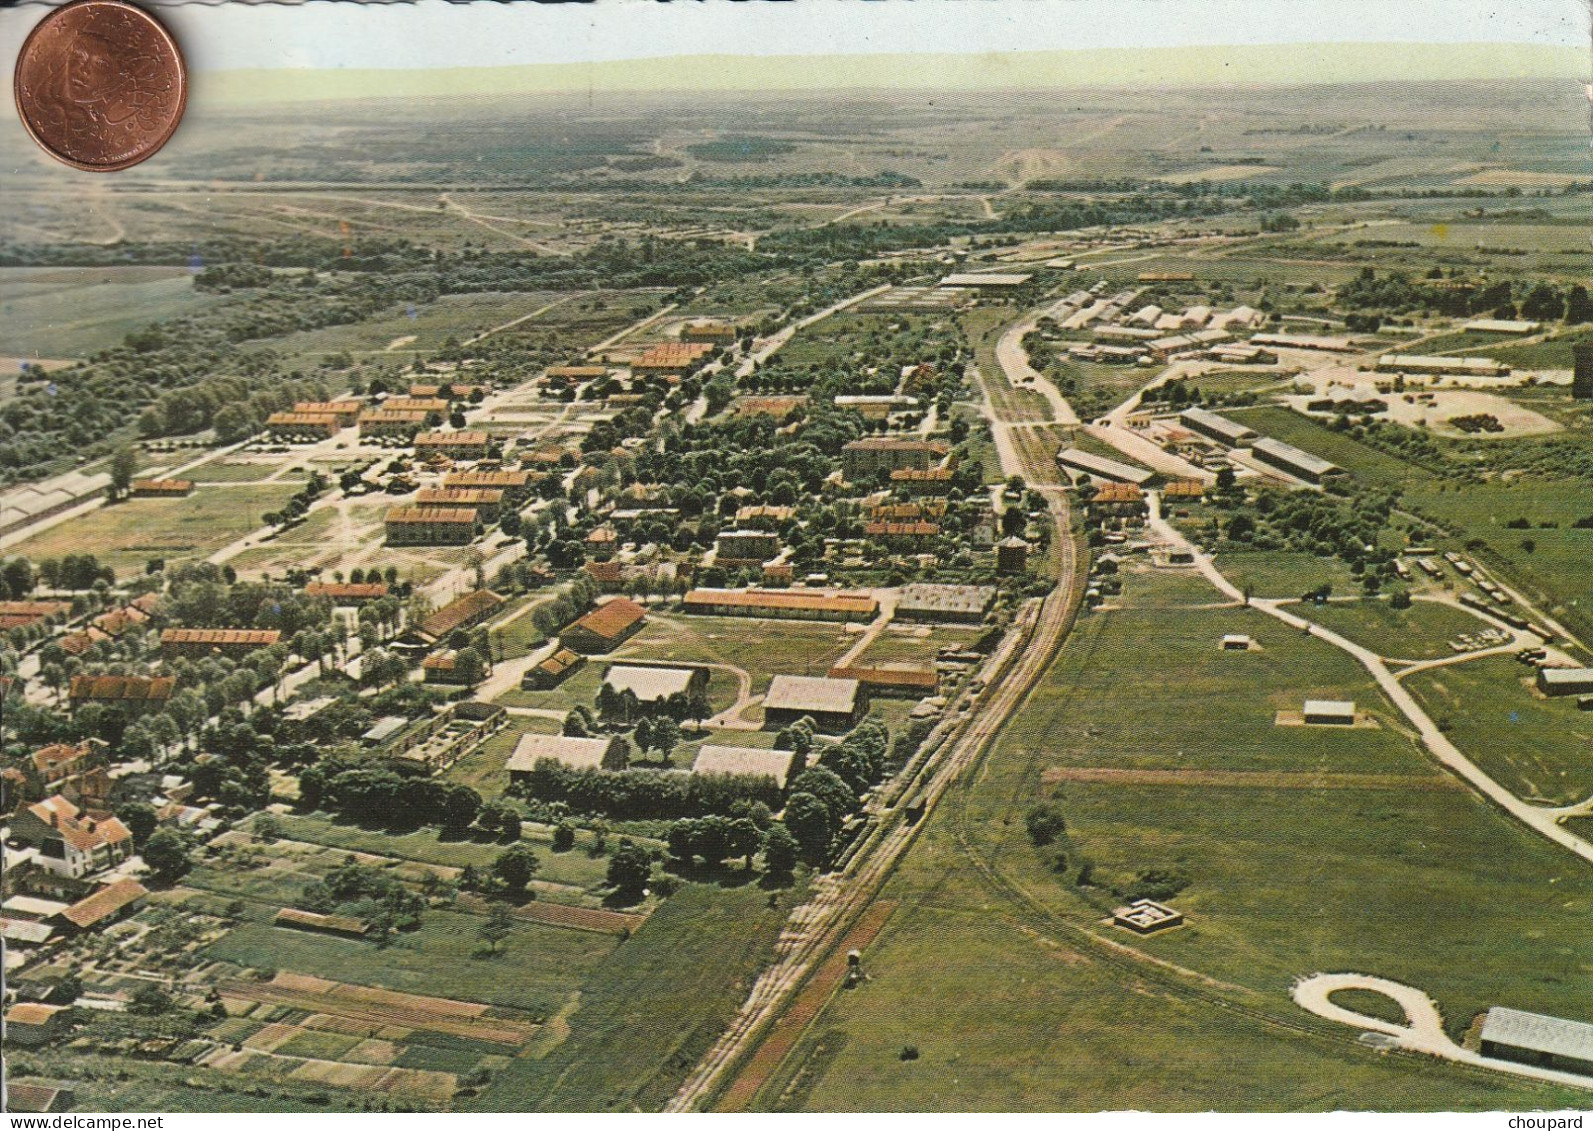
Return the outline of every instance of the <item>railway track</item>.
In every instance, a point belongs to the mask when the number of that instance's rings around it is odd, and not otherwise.
[[[1059,565],[1057,585],[1047,596],[1024,607],[1015,622],[1015,630],[981,672],[986,684],[965,716],[958,712],[941,736],[931,733],[914,795],[924,799],[924,816],[909,822],[902,805],[910,790],[897,790],[898,802],[840,872],[818,877],[810,900],[797,909],[777,945],[775,960],[760,977],[730,1026],[699,1063],[664,1110],[678,1113],[699,1109],[713,1100],[755,1048],[812,973],[876,897],[946,791],[980,760],[1047,670],[1076,616],[1083,588],[1067,495],[1055,481],[1055,467],[1040,463],[1030,449],[1019,454],[1021,466],[1004,468],[1010,474],[1024,474],[1046,497],[1054,525]]]

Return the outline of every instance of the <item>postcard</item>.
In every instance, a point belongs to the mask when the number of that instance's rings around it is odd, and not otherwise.
[[[1570,0],[1161,0],[513,4],[81,4],[0,9],[2,56],[15,77],[0,179],[0,882],[8,1113],[416,1113],[1555,1112],[1593,1103],[1593,174],[1588,8]]]

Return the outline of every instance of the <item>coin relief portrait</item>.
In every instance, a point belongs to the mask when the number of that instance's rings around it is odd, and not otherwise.
[[[90,0],[59,9],[54,17],[44,22],[24,51],[17,70],[17,100],[25,124],[45,148],[68,163],[90,169],[116,169],[143,159],[164,144],[182,113],[183,97],[181,62],[168,36],[149,16],[125,4]]]

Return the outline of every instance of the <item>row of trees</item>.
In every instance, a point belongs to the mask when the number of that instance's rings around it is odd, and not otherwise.
[[[1593,300],[1586,285],[1574,284],[1563,288],[1551,283],[1502,280],[1490,282],[1445,278],[1440,268],[1434,268],[1425,279],[1415,279],[1405,272],[1393,271],[1381,275],[1370,265],[1336,291],[1337,305],[1351,310],[1396,313],[1425,310],[1456,317],[1483,315],[1572,324],[1593,323]]]
[[[362,823],[395,829],[412,829],[428,825],[440,827],[445,835],[462,835],[474,828],[497,838],[512,830],[518,836],[518,813],[507,803],[484,804],[481,795],[467,785],[438,781],[396,763],[348,762],[327,758],[304,769],[299,776],[300,803],[303,808],[324,810]]]
[[[770,778],[750,775],[687,774],[644,768],[615,771],[571,768],[549,758],[537,762],[524,781],[511,788],[545,803],[565,803],[573,812],[600,815],[620,819],[665,819],[729,813],[736,803],[758,801],[772,807],[779,805],[780,791]]]

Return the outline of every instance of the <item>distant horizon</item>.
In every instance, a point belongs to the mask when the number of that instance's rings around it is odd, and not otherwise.
[[[401,4],[175,5],[158,10],[181,44],[195,75],[266,72],[432,71],[532,67],[656,66],[667,61],[726,58],[752,64],[787,58],[816,62],[902,57],[927,61],[955,57],[999,69],[1004,60],[1040,52],[1272,50],[1352,43],[1376,48],[1449,47],[1478,51],[1559,50],[1572,74],[1588,78],[1589,11],[1575,0],[1516,0],[1505,10],[1494,0],[1164,0],[916,0],[910,5],[851,0],[805,0],[796,4],[703,2],[669,5],[652,0],[600,0],[592,4],[462,5],[436,0]],[[36,7],[0,8],[0,60],[11,63],[23,37],[42,15]]]
[[[769,55],[752,58],[716,53],[574,63],[542,63],[446,68],[263,68],[201,73],[195,77],[196,94],[221,103],[529,94],[669,93],[714,92],[770,93],[926,90],[960,94],[1003,91],[1279,87],[1451,81],[1582,81],[1578,68],[1587,61],[1576,48],[1542,44],[1401,44],[1340,42],[1299,44],[1038,50],[978,54],[887,52],[833,56]]]

